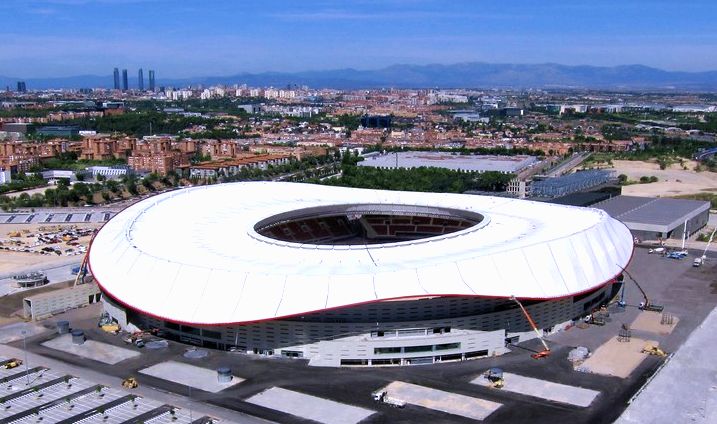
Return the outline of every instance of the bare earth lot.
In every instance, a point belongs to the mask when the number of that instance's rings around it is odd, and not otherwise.
[[[617,174],[626,174],[631,181],[637,181],[643,176],[655,176],[660,180],[655,183],[630,185],[623,187],[622,194],[629,195],[652,197],[663,196],[674,196],[686,194],[693,194],[703,192],[717,192],[717,173],[704,171],[695,173],[694,169],[697,163],[693,161],[685,161],[685,165],[689,170],[685,170],[678,164],[673,164],[667,169],[661,170],[656,162],[614,160],[614,168]]]

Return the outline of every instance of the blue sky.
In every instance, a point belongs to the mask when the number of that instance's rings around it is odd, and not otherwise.
[[[555,63],[599,65],[642,64],[670,70],[700,71],[717,69],[717,0],[600,0],[504,0],[500,1],[470,0],[290,0],[0,0],[0,75],[26,78],[86,74],[109,75],[114,67],[155,69],[164,77],[227,75],[243,72],[286,71],[345,68],[372,69],[399,63],[421,64],[478,61],[497,63]]]

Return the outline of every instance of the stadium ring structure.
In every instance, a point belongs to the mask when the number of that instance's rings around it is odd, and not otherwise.
[[[625,226],[600,210],[486,196],[371,190],[280,182],[245,182],[196,187],[163,193],[134,204],[107,222],[94,238],[89,253],[89,268],[103,293],[104,309],[125,328],[156,329],[165,337],[194,345],[260,354],[307,358],[312,365],[404,365],[469,359],[504,353],[506,344],[536,337],[511,296],[520,299],[540,328],[547,333],[591,312],[617,294],[615,280],[631,259],[634,240]]]

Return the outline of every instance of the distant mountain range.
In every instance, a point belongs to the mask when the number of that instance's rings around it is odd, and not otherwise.
[[[556,64],[494,64],[473,62],[447,65],[395,65],[375,70],[344,69],[287,73],[272,72],[258,73],[244,73],[228,76],[214,76],[180,79],[158,78],[157,86],[185,87],[190,85],[245,84],[252,86],[268,86],[283,87],[289,84],[307,85],[314,88],[354,89],[359,88],[570,88],[676,90],[698,90],[717,91],[717,71],[697,72],[679,72],[667,71],[640,65],[630,65],[611,67],[585,66],[572,66]],[[81,75],[72,77],[40,78],[0,77],[0,88],[7,86],[14,90],[18,80],[26,81],[28,89],[73,88],[111,88],[113,76]],[[130,85],[136,85],[136,77],[130,79]]]

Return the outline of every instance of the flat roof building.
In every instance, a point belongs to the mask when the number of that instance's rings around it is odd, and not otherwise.
[[[477,155],[462,155],[457,153],[409,151],[407,152],[395,152],[372,156],[358,163],[359,166],[382,168],[387,169],[429,167],[441,168],[464,172],[478,172],[495,171],[505,173],[517,173],[529,167],[537,162],[537,157],[525,155],[507,156]]]
[[[46,126],[38,128],[37,133],[38,135],[47,136],[70,137],[74,136],[78,136],[80,130],[79,126]]]
[[[591,207],[603,210],[614,218],[623,222],[630,230],[633,235],[643,240],[650,240],[672,238],[682,238],[683,231],[686,221],[687,235],[691,235],[706,225],[709,218],[710,202],[704,201],[681,199],[640,197],[620,195],[595,204]]]

